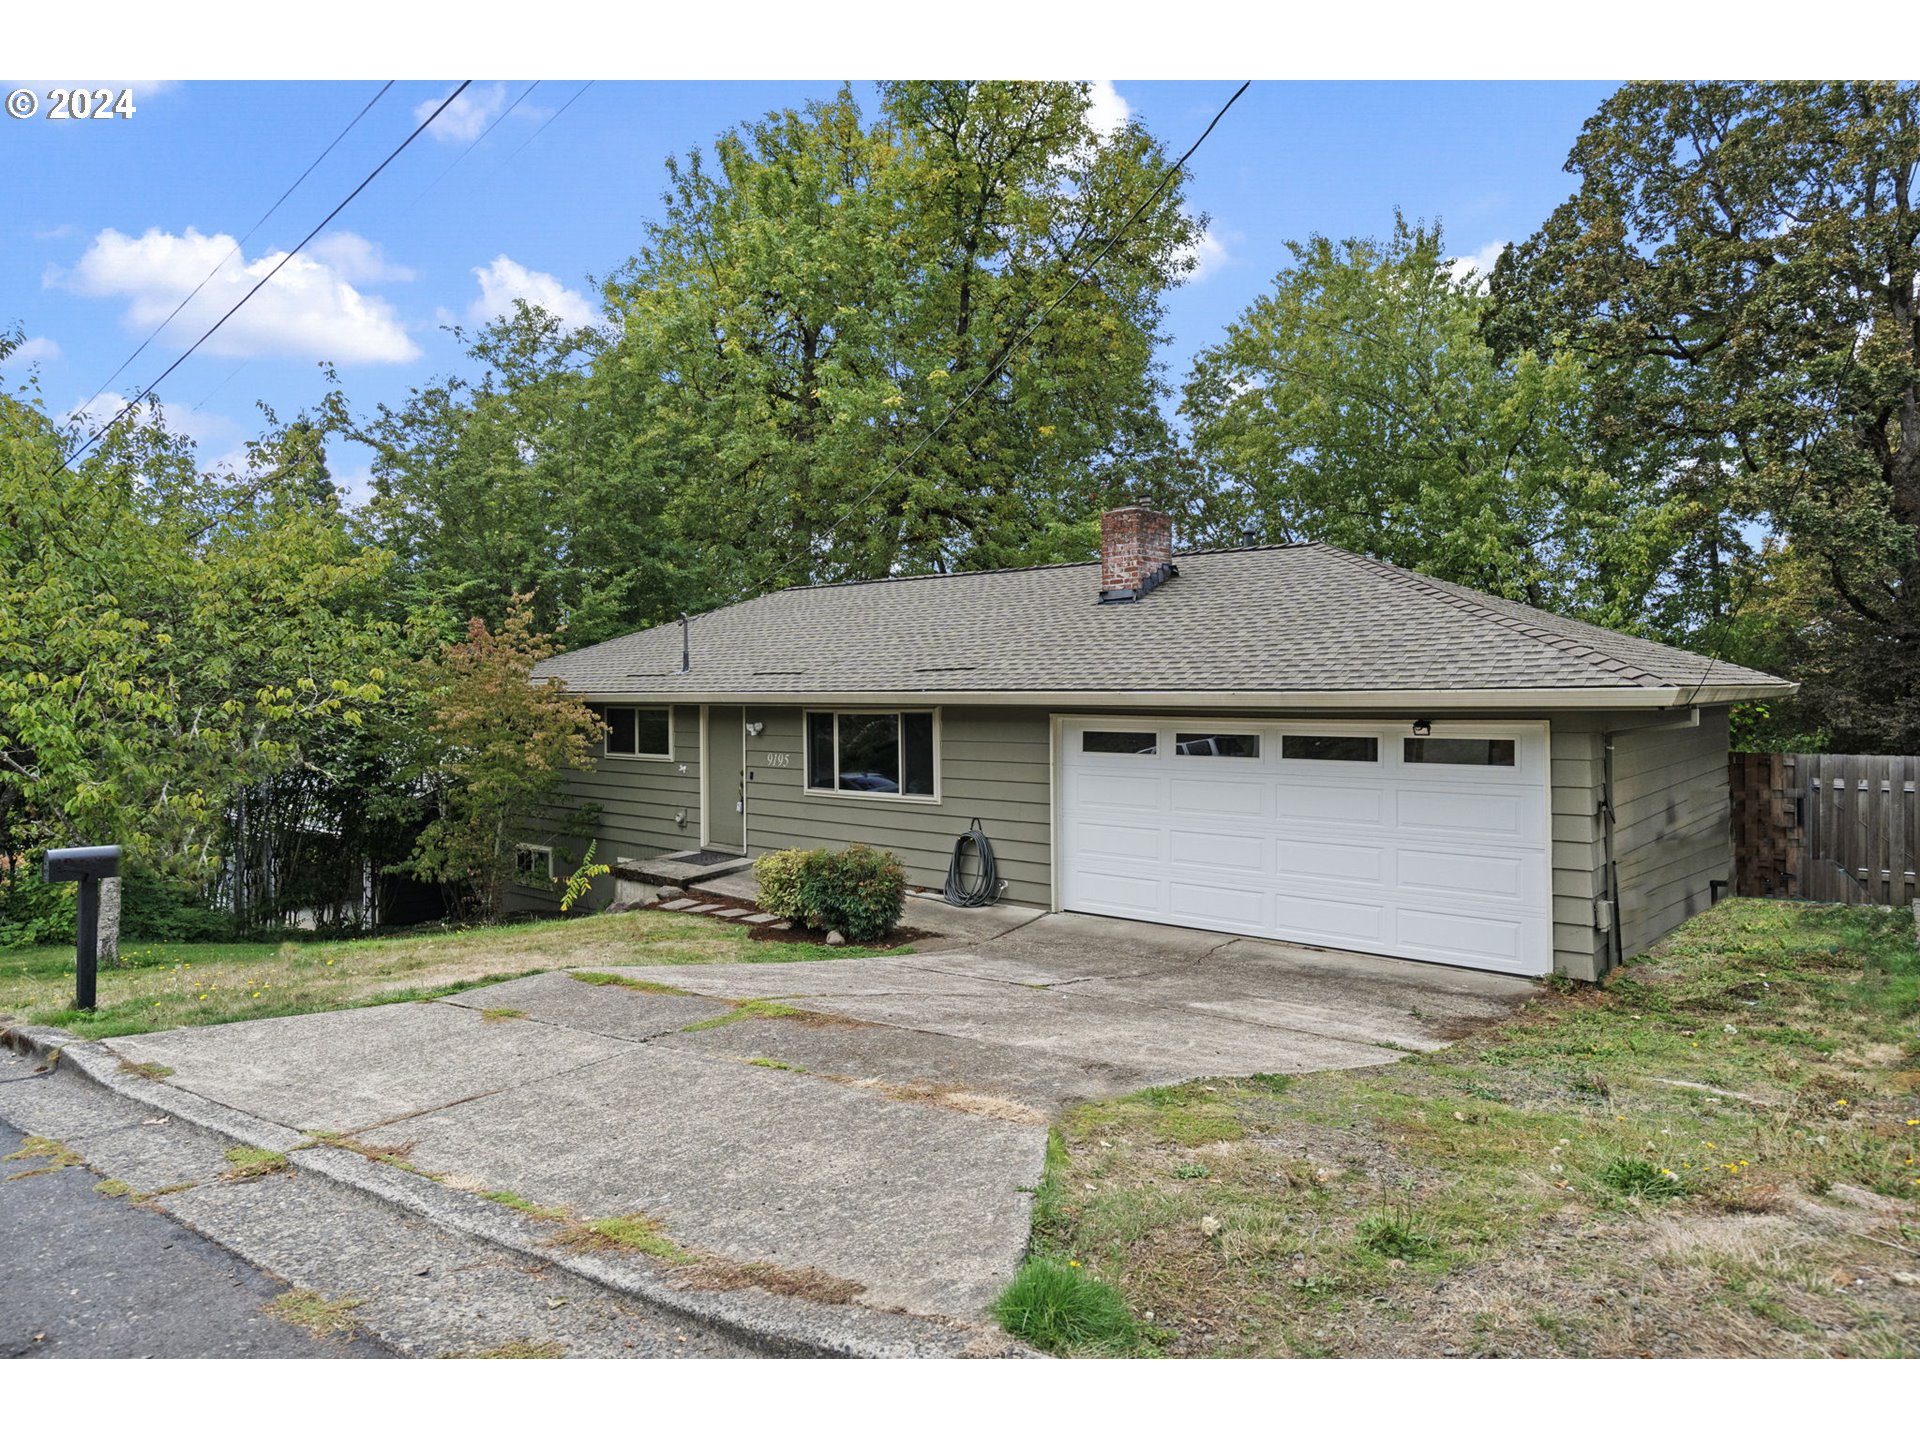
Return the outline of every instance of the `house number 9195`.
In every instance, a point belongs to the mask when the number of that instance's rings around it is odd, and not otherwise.
[[[772,768],[785,768],[791,765],[791,752],[766,752],[766,764]]]

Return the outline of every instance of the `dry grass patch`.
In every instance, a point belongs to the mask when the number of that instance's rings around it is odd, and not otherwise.
[[[788,1268],[765,1262],[739,1262],[708,1255],[693,1262],[675,1275],[675,1286],[714,1292],[756,1287],[770,1293],[827,1304],[849,1304],[866,1289],[862,1284],[831,1275],[812,1267]]]
[[[286,1323],[306,1329],[314,1338],[323,1340],[332,1337],[351,1339],[357,1331],[351,1313],[362,1305],[362,1300],[349,1297],[329,1298],[319,1292],[308,1289],[294,1289],[281,1295],[263,1306],[264,1312]]]
[[[102,971],[98,1011],[72,1010],[72,947],[45,946],[0,951],[0,1013],[63,1027],[87,1038],[104,1038],[164,1029],[441,997],[479,986],[547,971],[584,969],[602,974],[610,968],[755,962],[771,958],[797,962],[872,952],[852,950],[811,954],[808,947],[767,945],[753,940],[743,928],[654,910],[362,940],[212,944],[137,943],[122,951],[122,966]]]
[[[1920,959],[1904,912],[1740,901],[1703,914],[1605,986],[1554,990],[1510,1021],[1466,1033],[1454,1047],[1374,1069],[1163,1087],[1073,1110],[1062,1119],[1035,1207],[1035,1252],[1118,1287],[1141,1322],[1132,1353],[1259,1355],[1694,1355],[1911,1354],[1920,1349],[1920,1288],[1895,1278],[1920,1266],[1920,1098],[1897,1078],[1919,1067]]]

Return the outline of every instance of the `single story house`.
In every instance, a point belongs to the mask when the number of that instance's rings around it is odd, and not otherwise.
[[[570,777],[571,796],[599,804],[599,858],[640,860],[697,848],[752,856],[785,847],[867,843],[897,852],[915,885],[940,886],[956,839],[977,819],[995,848],[1006,901],[1513,973],[1594,979],[1709,904],[1732,875],[1726,766],[1729,705],[1792,694],[1779,678],[1532,609],[1315,542],[1174,554],[1167,516],[1133,505],[1104,515],[1100,561],[794,588],[550,658],[537,669],[602,707],[608,733],[596,769]]]

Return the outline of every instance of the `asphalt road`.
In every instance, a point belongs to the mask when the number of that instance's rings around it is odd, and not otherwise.
[[[99,1176],[81,1165],[33,1175],[47,1160],[31,1159],[0,1160],[0,1357],[380,1357],[387,1352],[366,1342],[324,1341],[264,1313],[262,1307],[288,1287],[154,1210],[94,1191]],[[0,1157],[18,1152],[28,1137],[0,1121]]]

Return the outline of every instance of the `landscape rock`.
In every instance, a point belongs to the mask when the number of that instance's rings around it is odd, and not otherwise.
[[[683,888],[676,886],[661,886],[658,891],[656,897],[659,902],[666,902],[680,900],[685,898],[685,892]]]
[[[825,936],[825,945],[836,947],[846,944],[844,935],[837,930],[832,930]]]

